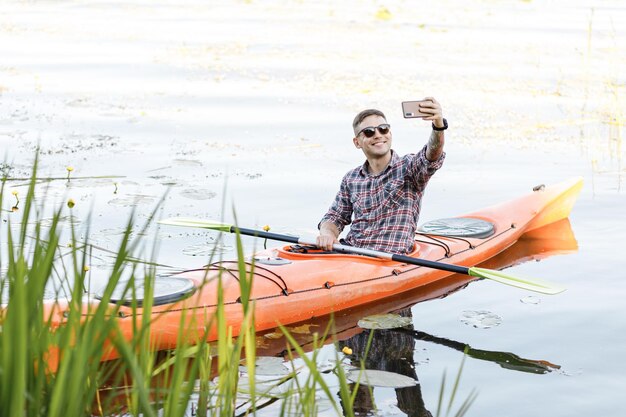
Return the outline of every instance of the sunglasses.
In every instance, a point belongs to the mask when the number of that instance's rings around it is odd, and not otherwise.
[[[381,124],[375,127],[372,126],[366,127],[359,131],[356,136],[358,137],[362,132],[366,138],[370,138],[374,136],[376,132],[377,129],[379,133],[383,135],[387,134],[390,130],[390,124]]]

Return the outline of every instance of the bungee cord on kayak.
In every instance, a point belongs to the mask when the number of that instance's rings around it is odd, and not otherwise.
[[[294,290],[288,288],[286,281],[279,273],[263,266],[265,264],[277,266],[289,264],[293,262],[283,258],[257,257],[252,261],[244,261],[246,268],[246,274],[253,275],[253,281],[266,280],[274,284],[277,288],[278,292],[258,297],[251,297],[251,301],[258,301],[322,290],[330,290],[334,288],[363,285],[370,282],[397,277],[423,267],[424,266],[404,264],[392,269],[388,274],[345,282],[325,281],[320,285]],[[445,252],[444,256],[434,260],[440,261],[478,248],[482,245],[487,244],[492,240],[512,231],[514,228],[512,224],[510,227],[487,238],[480,239],[480,242],[473,243],[468,239],[455,236],[436,236],[421,232],[416,233],[433,241],[420,240],[416,239],[416,243],[423,245],[431,245],[443,248]],[[226,273],[229,278],[239,281],[239,264],[235,261],[222,261],[212,263],[200,269],[185,271],[186,273],[201,272],[207,275],[211,272]],[[337,255],[341,252],[320,250],[314,246],[295,244],[282,248],[287,252],[299,255],[320,256]],[[467,243],[467,248],[460,247],[453,253],[450,244],[444,243],[442,238]],[[217,303],[197,305],[192,308],[206,308],[217,307]],[[224,300],[224,304],[237,304],[241,302],[239,296],[235,299]],[[172,302],[193,295],[188,292]],[[160,279],[167,280],[167,276]]]

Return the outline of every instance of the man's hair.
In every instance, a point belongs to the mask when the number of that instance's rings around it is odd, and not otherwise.
[[[360,123],[367,117],[373,115],[382,116],[386,121],[386,117],[382,111],[375,109],[366,109],[357,114],[353,121],[353,128],[355,135],[358,131],[357,130]]]

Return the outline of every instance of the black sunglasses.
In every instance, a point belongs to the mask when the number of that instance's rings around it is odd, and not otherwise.
[[[362,129],[358,132],[356,136],[358,137],[362,132],[366,138],[370,138],[374,136],[376,132],[376,128],[378,130],[380,134],[384,135],[388,133],[390,130],[390,124],[381,124],[375,127],[372,126],[366,127]]]

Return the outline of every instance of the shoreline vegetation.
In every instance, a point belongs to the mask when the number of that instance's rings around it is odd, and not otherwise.
[[[215,343],[200,339],[194,346],[183,343],[184,325],[179,326],[179,345],[173,351],[153,352],[150,347],[150,325],[155,275],[154,262],[136,263],[145,235],[157,210],[155,209],[137,237],[130,236],[136,220],[131,216],[110,269],[109,277],[97,308],[87,307],[90,295],[84,290],[88,287],[88,237],[79,237],[73,221],[66,230],[61,220],[68,209],[71,218],[73,208],[63,205],[55,209],[52,221],[42,224],[40,216],[44,208],[35,195],[38,159],[35,160],[27,193],[16,205],[20,208],[3,217],[0,227],[3,244],[0,325],[0,408],[9,415],[48,416],[121,415],[170,416],[197,415],[226,416],[256,414],[271,406],[282,415],[318,415],[321,411],[348,416],[355,415],[355,403],[364,395],[372,396],[371,389],[357,382],[369,378],[365,365],[375,331],[371,331],[364,339],[358,357],[347,345],[340,350],[340,342],[334,338],[332,319],[319,334],[314,333],[306,351],[286,328],[279,329],[285,342],[285,362],[282,357],[257,357],[257,337],[254,331],[254,305],[249,300],[251,274],[246,274],[243,249],[239,238],[237,246],[240,275],[241,301],[244,316],[238,338],[231,338],[232,330],[226,327],[221,296],[216,316],[208,318],[206,327],[217,326],[219,337]],[[134,316],[134,331],[131,340],[125,340],[117,323],[117,304],[108,301],[121,285],[132,301],[133,309],[140,306],[146,314]],[[51,316],[61,308],[65,322],[51,331]],[[456,416],[462,416],[477,396],[473,392],[460,406]],[[462,370],[461,365],[447,407],[450,415]],[[329,343],[336,346],[332,357],[321,360],[322,348]],[[109,349],[116,349],[119,359],[107,362],[99,362]],[[58,302],[50,308],[50,286],[57,289]],[[3,204],[6,194],[5,181],[1,181],[0,200]],[[444,376],[439,403],[440,411],[446,383]],[[272,362],[269,373],[264,373],[262,363]],[[69,248],[60,243],[69,232]],[[66,297],[60,296],[59,283],[64,289]],[[152,258],[156,258],[156,248],[152,248]]]

